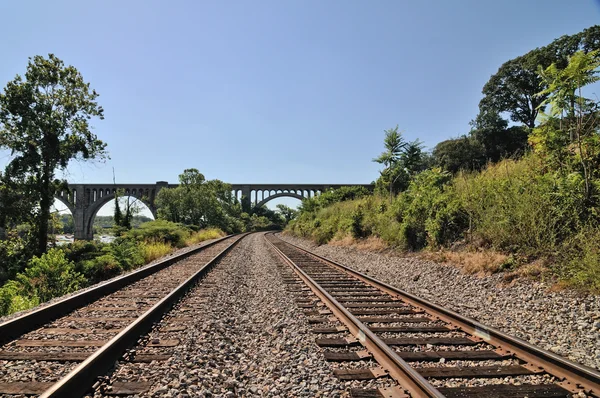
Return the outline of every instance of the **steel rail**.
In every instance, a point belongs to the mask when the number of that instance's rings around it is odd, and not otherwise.
[[[217,261],[223,257],[239,242],[248,234],[241,235],[233,242],[214,257],[201,268],[127,327],[75,368],[68,374],[53,385],[40,396],[40,398],[54,398],[63,397],[68,398],[83,395],[91,389],[98,377],[106,373],[123,354],[127,348],[136,343],[140,337],[148,332],[154,323],[160,319],[197,281],[200,277],[204,276]]]
[[[363,323],[353,315],[286,255],[270,241],[266,237],[265,233],[265,240],[275,251],[311,289],[342,323],[348,327],[349,332],[357,338],[371,353],[373,357],[388,373],[395,380],[414,397],[429,397],[441,398],[445,396],[440,392],[406,362],[389,346],[385,343]]]
[[[187,252],[167,258],[153,265],[145,267],[124,275],[118,277],[87,290],[80,292],[28,313],[9,320],[0,324],[0,346],[5,344],[56,319],[93,302],[105,296],[115,292],[130,284],[145,278],[187,257],[234,236],[235,235],[229,235],[209,243],[195,248]]]
[[[600,371],[571,361],[554,353],[535,346],[530,343],[518,338],[507,334],[495,328],[484,325],[477,321],[412,294],[326,258],[283,240],[272,234],[277,239],[318,260],[341,270],[374,287],[400,298],[414,306],[422,309],[431,315],[441,320],[457,326],[465,332],[501,349],[533,365],[562,380],[559,384],[564,388],[572,392],[578,392],[582,390],[586,393],[600,396]]]

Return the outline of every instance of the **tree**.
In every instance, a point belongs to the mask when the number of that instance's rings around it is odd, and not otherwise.
[[[89,122],[92,117],[103,119],[103,110],[96,101],[98,95],[83,78],[75,67],[66,65],[52,53],[46,58],[38,56],[30,58],[24,78],[18,75],[8,83],[0,97],[0,147],[10,150],[13,158],[8,164],[6,172],[12,182],[28,187],[34,198],[34,205],[39,209],[32,220],[36,230],[37,254],[45,253],[47,246],[48,224],[55,191],[60,182],[54,178],[57,169],[65,169],[72,159],[84,159],[103,158],[106,154],[105,149],[106,145],[93,134]]]
[[[591,194],[591,183],[592,175],[599,164],[592,164],[598,157],[600,149],[600,140],[598,136],[598,112],[600,104],[584,97],[582,91],[585,86],[600,81],[600,51],[594,51],[587,53],[580,51],[569,57],[568,64],[561,70],[555,63],[544,69],[540,67],[539,71],[540,77],[544,80],[546,88],[538,94],[546,97],[544,104],[550,104],[549,120],[534,132],[532,141],[537,151],[542,153],[547,152],[551,147],[548,142],[568,142],[574,147],[572,152],[579,163],[585,184],[585,192],[588,199]]]
[[[546,94],[538,95],[545,82],[537,72],[540,65],[545,69],[554,62],[560,70],[568,64],[568,58],[580,49],[586,53],[600,48],[600,26],[596,25],[574,35],[560,37],[548,45],[531,51],[521,56],[504,63],[485,85],[482,91],[484,97],[479,104],[481,112],[500,113],[508,113],[512,121],[521,123],[530,128],[535,127],[538,114],[544,111]]]
[[[385,165],[384,171],[381,171],[381,180],[385,179],[386,184],[389,188],[390,201],[392,200],[393,194],[393,188],[395,181],[403,175],[396,167],[396,166],[408,144],[403,138],[401,134],[398,130],[398,125],[392,129],[384,130],[385,134],[384,143],[385,151],[372,161]]]
[[[478,170],[486,164],[484,148],[478,141],[471,137],[465,136],[444,141],[438,143],[432,152],[435,164],[448,172],[455,173],[461,170]]]
[[[514,126],[508,127],[508,122],[496,113],[486,113],[480,112],[476,119],[471,122],[472,129],[469,135],[478,142],[483,148],[486,161],[497,162],[506,157],[513,157],[523,155],[527,150],[529,129],[524,126]]]
[[[116,236],[120,236],[123,232],[131,229],[133,220],[142,210],[140,203],[140,199],[129,196],[125,197],[125,193],[123,189],[118,189],[115,194],[115,205],[113,221],[113,228]],[[120,209],[124,205],[124,211]]]
[[[276,205],[278,213],[282,215],[285,220],[286,224],[288,223],[298,215],[298,210],[292,208],[283,204],[279,204],[277,205]]]
[[[209,227],[216,227],[229,232],[239,231],[240,224],[237,219],[241,213],[241,206],[232,194],[230,185],[218,180],[212,180],[206,181],[204,176],[196,169],[187,169],[179,176],[180,184],[177,188],[165,188],[160,190],[156,199],[158,210],[158,217],[169,221],[192,225],[202,228]]]

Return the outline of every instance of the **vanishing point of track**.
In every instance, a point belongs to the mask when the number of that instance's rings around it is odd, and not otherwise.
[[[297,303],[310,317],[309,322],[317,325],[313,330],[318,336],[316,343],[325,349],[325,359],[335,362],[360,365],[340,367],[333,372],[342,380],[381,380],[381,388],[357,388],[350,391],[353,397],[474,397],[526,397],[530,398],[545,397],[600,396],[600,372],[568,360],[439,306],[277,238],[273,233],[264,237],[288,266],[285,281],[297,296]]]

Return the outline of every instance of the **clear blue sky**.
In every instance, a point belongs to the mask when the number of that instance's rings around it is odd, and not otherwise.
[[[94,123],[98,136],[107,143],[111,159],[104,163],[71,165],[67,178],[73,182],[111,182],[113,166],[118,182],[175,182],[183,168],[196,167],[209,179],[216,178],[233,183],[252,182],[369,183],[378,177],[378,165],[371,161],[382,149],[383,130],[398,124],[409,140],[419,138],[430,148],[444,139],[468,132],[468,123],[476,114],[482,86],[502,63],[565,34],[572,34],[600,22],[600,2],[592,0],[554,0],[358,1],[346,0],[192,1],[2,1],[0,87],[25,70],[28,56],[51,53],[78,68],[100,95],[99,101],[105,110],[105,120]]]

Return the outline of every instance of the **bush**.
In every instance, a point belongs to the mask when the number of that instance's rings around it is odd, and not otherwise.
[[[597,226],[590,225],[586,225],[578,234],[565,241],[557,255],[557,262],[555,270],[561,278],[577,288],[591,291],[600,295],[600,232]]]
[[[14,280],[9,281],[0,288],[0,316],[3,316],[31,308],[39,304],[39,299],[36,297],[30,297],[26,295],[21,284]]]
[[[82,269],[84,274],[91,284],[96,283],[116,276],[123,272],[123,268],[117,259],[111,253],[106,253],[82,262]]]
[[[65,253],[60,249],[51,249],[40,257],[33,257],[29,262],[28,266],[24,272],[18,275],[16,279],[23,287],[23,291],[29,297],[39,298],[39,302],[44,302],[56,297],[73,292],[77,290],[86,283],[85,277],[74,270],[74,263],[70,261],[65,257]]]
[[[27,263],[27,253],[31,250],[28,246],[27,241],[16,234],[12,234],[6,239],[0,240],[0,285],[7,280],[14,279],[14,277],[26,267]]]
[[[167,243],[175,247],[180,248],[184,247],[191,231],[183,225],[168,221],[162,220],[157,220],[142,224],[139,228],[130,230],[126,235],[139,241],[152,242],[160,242]]]

